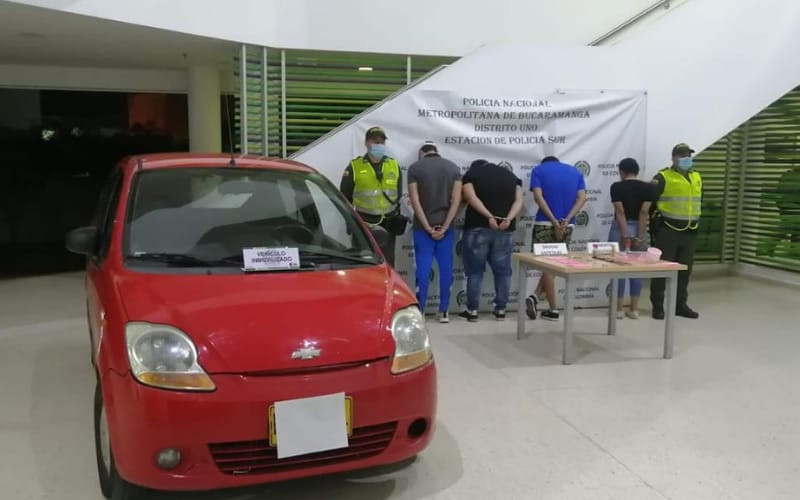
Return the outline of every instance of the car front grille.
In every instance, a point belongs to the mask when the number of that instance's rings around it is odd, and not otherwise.
[[[349,440],[349,447],[282,459],[277,459],[277,449],[269,446],[268,440],[263,440],[209,444],[210,451],[218,468],[224,473],[234,475],[265,474],[306,468],[323,466],[358,460],[378,455],[387,448],[394,436],[397,426],[396,421],[391,423],[355,428]]]

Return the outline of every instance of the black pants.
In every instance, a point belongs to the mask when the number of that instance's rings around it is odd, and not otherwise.
[[[387,262],[394,268],[395,262],[395,249],[396,237],[393,233],[389,233],[386,245],[382,246],[381,249]]]
[[[369,225],[381,223],[380,224],[382,228],[387,229],[388,237],[386,244],[381,246],[381,250],[387,262],[394,268],[395,262],[395,252],[396,236],[386,228],[386,222],[379,222],[386,219],[379,216],[372,215],[359,212],[360,217]]]
[[[686,305],[688,298],[688,284],[693,265],[697,230],[676,231],[663,224],[655,233],[654,246],[662,251],[662,260],[678,262],[687,266],[688,270],[678,272],[677,306]],[[666,283],[664,278],[651,279],[650,290],[650,297],[654,308],[663,308]]]

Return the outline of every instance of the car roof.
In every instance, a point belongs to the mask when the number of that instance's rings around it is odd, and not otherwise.
[[[239,168],[269,169],[304,172],[316,172],[316,170],[304,164],[290,160],[250,155],[241,155],[202,153],[159,153],[155,154],[144,154],[127,157],[121,161],[122,170],[150,170],[168,168],[206,167],[215,168],[233,166]]]

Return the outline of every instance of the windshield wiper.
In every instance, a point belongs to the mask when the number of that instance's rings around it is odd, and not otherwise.
[[[129,255],[125,258],[148,262],[157,262],[180,267],[242,267],[243,259],[241,254],[230,255],[219,259],[203,259],[191,255],[174,253],[142,253]],[[318,269],[318,264],[329,264],[333,262],[344,262],[371,265],[378,264],[375,258],[320,251],[300,250],[301,262],[301,268],[265,270],[271,271],[311,270]]]
[[[376,264],[377,262],[374,258],[370,257],[358,256],[336,253],[332,253],[321,251],[299,250],[300,256],[313,261],[335,260],[363,264]]]
[[[238,264],[230,259],[212,260],[207,260],[186,254],[170,253],[155,253],[140,253],[129,255],[125,258],[136,260],[150,262],[158,262],[176,266],[189,267],[205,267],[228,266],[234,266]]]

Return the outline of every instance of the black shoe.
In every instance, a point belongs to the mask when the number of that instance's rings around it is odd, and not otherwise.
[[[478,315],[477,311],[473,311],[465,310],[459,314],[459,317],[466,319],[470,322],[477,322],[478,320]]]
[[[555,321],[559,320],[560,314],[556,311],[552,310],[548,310],[541,313],[541,317],[546,320]]]
[[[506,312],[505,309],[495,309],[493,313],[497,321],[501,321],[505,320],[506,316]]]
[[[665,314],[663,306],[656,306],[654,305],[652,309],[652,318],[658,320],[664,320],[665,316]]]
[[[538,299],[535,295],[531,295],[526,298],[525,302],[526,306],[526,313],[529,319],[533,320],[537,319],[538,313]]]
[[[677,307],[676,310],[676,315],[679,316],[691,319],[698,319],[700,314],[692,310],[688,305],[684,304]]]

